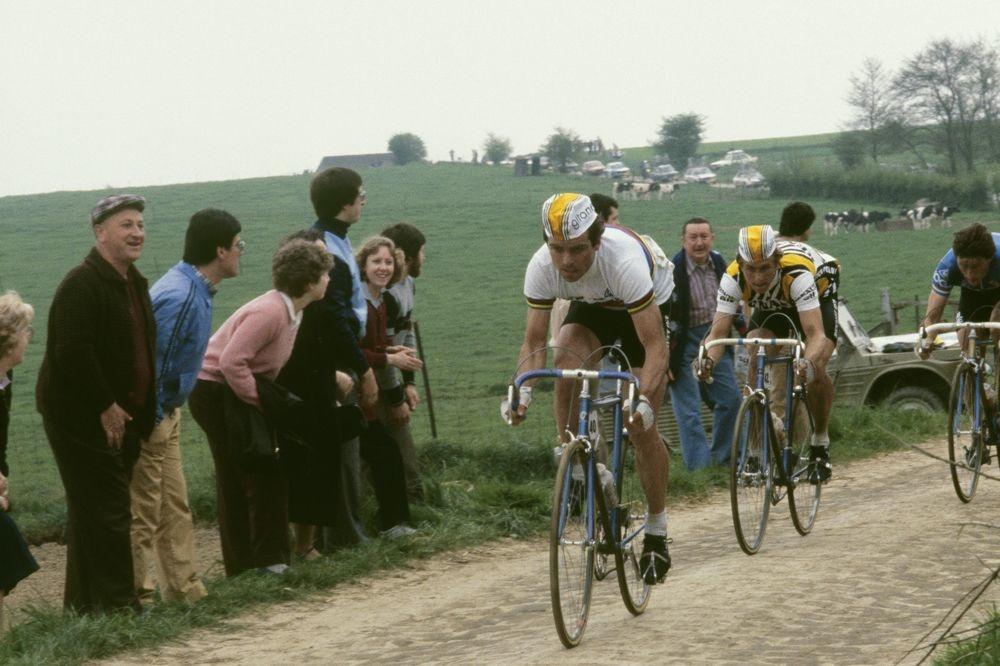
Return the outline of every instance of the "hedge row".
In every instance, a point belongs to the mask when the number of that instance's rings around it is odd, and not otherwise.
[[[914,173],[873,168],[865,168],[850,170],[812,167],[786,168],[767,174],[772,195],[785,198],[808,197],[854,201],[861,205],[876,203],[910,206],[920,199],[926,199],[946,205],[956,205],[965,210],[991,210],[994,206],[988,178],[982,175],[948,176],[931,173]]]

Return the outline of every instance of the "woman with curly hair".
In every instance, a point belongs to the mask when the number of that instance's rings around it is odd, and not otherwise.
[[[4,628],[3,600],[16,584],[38,569],[38,565],[32,556],[23,537],[7,512],[11,509],[8,481],[10,471],[6,460],[7,438],[11,400],[11,388],[12,368],[22,362],[26,348],[32,336],[31,322],[34,312],[32,306],[24,302],[16,292],[9,291],[0,296],[0,635]]]
[[[263,573],[283,573],[288,567],[290,548],[288,536],[288,502],[286,481],[276,460],[251,468],[243,464],[231,445],[230,392],[240,401],[272,417],[263,406],[258,384],[260,377],[273,382],[291,354],[304,307],[324,296],[333,262],[330,254],[313,242],[298,239],[282,244],[273,256],[272,271],[274,288],[239,308],[210,339],[196,386],[189,399],[191,413],[206,434],[215,464],[218,499],[218,516],[224,565],[227,576],[234,576],[244,571],[257,569]]]

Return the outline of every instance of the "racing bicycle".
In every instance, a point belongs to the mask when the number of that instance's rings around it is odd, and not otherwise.
[[[986,359],[985,349],[991,342],[990,336],[979,338],[977,331],[1000,330],[1000,322],[958,322],[933,324],[920,327],[918,344],[926,350],[938,333],[962,330],[970,331],[952,382],[948,406],[948,449],[951,477],[958,498],[964,503],[970,502],[976,491],[983,463],[989,463],[989,446],[998,444],[1000,435],[995,418],[997,410],[995,405],[988,406],[986,400],[988,385],[987,377],[992,371]]]
[[[622,598],[628,611],[636,616],[643,613],[650,599],[651,588],[644,580],[639,564],[646,519],[645,496],[637,475],[635,452],[624,428],[625,418],[634,407],[638,393],[638,379],[631,373],[619,370],[547,369],[529,370],[518,375],[507,389],[511,414],[517,409],[520,387],[527,381],[540,378],[573,379],[580,381],[577,433],[563,446],[555,479],[549,545],[550,592],[555,626],[561,642],[569,649],[579,644],[587,625],[594,579],[609,575],[608,560],[612,555]],[[597,409],[611,410],[614,432],[607,468],[599,461],[600,437],[596,416]],[[616,389],[612,392],[591,397],[590,381],[612,380]]]
[[[738,543],[747,555],[757,554],[764,537],[770,508],[786,496],[794,528],[804,537],[812,530],[819,508],[822,486],[818,479],[810,479],[810,446],[814,428],[814,420],[807,400],[806,387],[797,381],[793,369],[794,362],[802,357],[804,346],[800,340],[792,338],[724,338],[711,341],[700,346],[698,360],[700,365],[708,350],[717,346],[757,346],[754,362],[756,371],[754,386],[746,386],[736,422],[730,462],[730,492],[733,521]],[[772,394],[765,381],[766,368],[783,368],[785,376],[785,414],[779,418],[772,413]],[[791,346],[791,353],[780,352],[774,356],[767,356],[766,348]]]

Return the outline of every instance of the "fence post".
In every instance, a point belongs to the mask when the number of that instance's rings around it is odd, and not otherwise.
[[[896,327],[895,316],[895,312],[892,307],[889,288],[884,286],[881,290],[881,307],[883,319],[887,323],[890,335],[894,335]]]

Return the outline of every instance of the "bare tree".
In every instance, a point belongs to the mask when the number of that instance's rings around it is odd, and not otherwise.
[[[981,118],[982,131],[991,161],[1000,162],[1000,54],[995,46],[980,40],[973,45],[975,56],[975,75],[974,80],[976,100]]]
[[[882,141],[881,131],[888,121],[896,115],[895,100],[893,95],[891,74],[876,58],[866,58],[857,74],[851,76],[847,102],[856,110],[851,122],[851,128],[864,131],[872,159],[877,163]]]
[[[973,44],[957,44],[948,39],[933,42],[922,52],[906,61],[894,80],[893,87],[898,103],[907,111],[926,121],[939,124],[951,173],[957,173],[960,159],[968,171],[974,171],[975,145],[974,135],[978,108],[975,92],[975,56]]]

